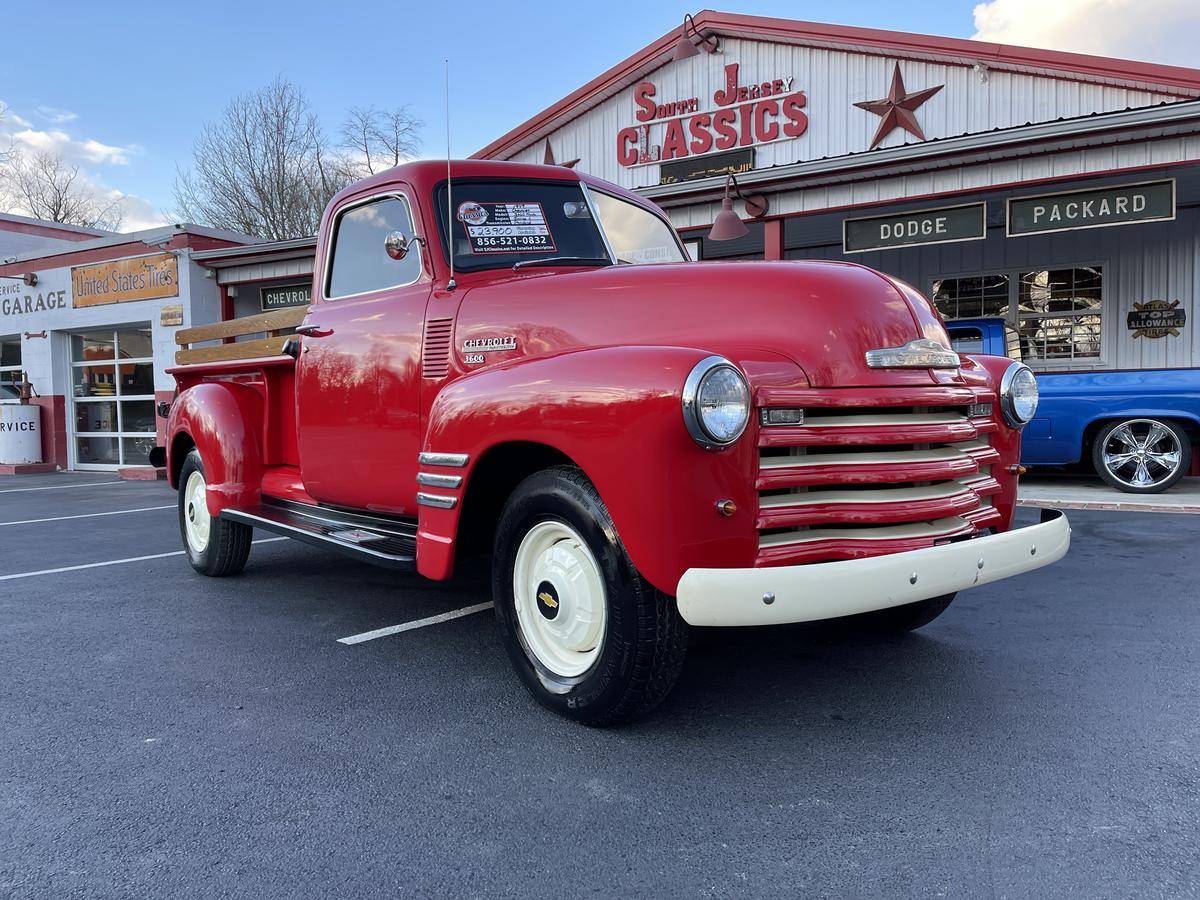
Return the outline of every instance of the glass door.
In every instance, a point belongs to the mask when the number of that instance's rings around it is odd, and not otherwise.
[[[147,456],[155,444],[154,387],[151,330],[148,325],[121,329],[83,332],[71,335],[72,405],[70,417],[75,468],[84,469],[114,469],[118,467],[149,465]]]

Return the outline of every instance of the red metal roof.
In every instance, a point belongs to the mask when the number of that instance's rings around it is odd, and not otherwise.
[[[695,16],[696,27],[702,32],[746,39],[826,47],[861,53],[926,59],[965,65],[981,62],[992,68],[1091,82],[1127,86],[1189,98],[1200,97],[1200,69],[1115,59],[1051,50],[1043,50],[962,39],[704,10]],[[680,31],[677,27],[472,155],[474,159],[502,157],[528,144],[531,140],[577,116],[664,63],[674,47]]]

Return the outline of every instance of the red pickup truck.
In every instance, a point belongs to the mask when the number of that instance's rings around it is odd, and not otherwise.
[[[1021,431],[1036,409],[1036,383],[1026,366],[1004,358],[957,356],[931,303],[906,284],[858,265],[819,262],[693,263],[661,210],[637,194],[565,168],[469,160],[451,164],[417,161],[357,183],[335,197],[324,215],[318,244],[312,304],[293,334],[182,351],[165,447],[170,484],[178,488],[182,538],[193,568],[211,577],[237,574],[246,564],[254,528],[277,532],[432,579],[447,579],[464,553],[491,552],[496,621],[516,672],[541,703],[575,720],[602,725],[640,715],[662,700],[679,675],[689,626],[764,625],[853,616],[866,628],[902,630],[920,627],[945,610],[958,591],[1044,566],[1066,553],[1071,530],[1059,512],[1012,531]],[[187,332],[188,344],[232,334],[223,323]]]

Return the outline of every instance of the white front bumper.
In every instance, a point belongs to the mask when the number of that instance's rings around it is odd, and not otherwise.
[[[919,550],[861,559],[795,566],[740,569],[689,569],[678,583],[677,598],[681,617],[690,624],[708,626],[747,626],[781,624],[828,619],[912,603],[974,587],[1033,570],[1062,559],[1070,546],[1070,527],[1065,515],[1056,510],[1044,510],[1041,523],[1002,533]]]

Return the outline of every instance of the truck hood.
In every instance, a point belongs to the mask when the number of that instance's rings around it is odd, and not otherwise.
[[[926,370],[871,370],[865,363],[866,350],[900,346],[918,338],[931,338],[949,347],[947,333],[926,299],[906,285],[865,267],[846,263],[787,261],[777,262],[686,263],[573,270],[535,269],[501,281],[471,287],[463,298],[454,341],[460,360],[470,353],[482,350],[488,364],[519,357],[590,347],[629,345],[664,345],[690,347],[738,360],[763,352],[788,358],[801,368],[813,388],[944,383],[958,377]]]

